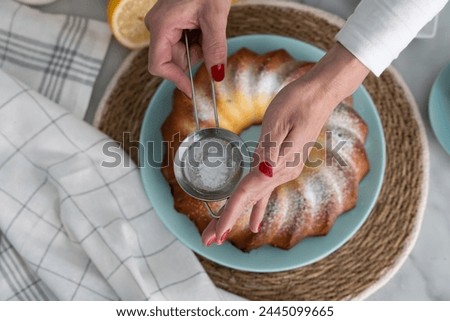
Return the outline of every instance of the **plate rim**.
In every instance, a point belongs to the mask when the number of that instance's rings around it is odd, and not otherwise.
[[[280,272],[291,270],[317,262],[328,256],[336,251],[348,242],[359,230],[366,221],[373,209],[379,196],[381,189],[383,185],[386,166],[386,143],[384,131],[379,113],[373,100],[364,86],[360,85],[355,93],[360,90],[367,96],[376,118],[374,122],[379,129],[381,150],[380,159],[380,176],[377,180],[374,190],[374,196],[371,200],[364,218],[355,227],[352,233],[344,237],[340,244],[331,249],[327,250],[324,254],[302,264],[294,264],[288,265],[278,268],[272,268],[260,267],[258,268],[246,266],[245,267],[228,262],[219,256],[213,258],[207,254],[197,250],[193,245],[187,242],[179,236],[177,232],[166,221],[155,207],[155,211],[166,227],[176,238],[194,252],[202,256],[211,261],[226,267],[242,271],[263,273]],[[309,43],[293,38],[272,34],[252,34],[233,37],[228,39],[228,42],[233,41],[237,41],[243,38],[279,38],[283,40],[298,42],[303,46],[308,46],[323,53],[323,50]],[[143,125],[146,123],[150,113],[150,107],[153,103],[158,92],[163,84],[168,81],[164,80],[152,96],[144,116]],[[141,167],[140,173],[147,196],[151,201],[146,181]],[[142,162],[145,153],[144,144],[139,144],[139,160]],[[141,142],[145,132],[145,126],[142,126],[139,141]],[[221,246],[233,246],[228,243]],[[285,252],[289,251],[278,249],[274,249]],[[185,215],[184,217],[192,223]],[[272,50],[280,49],[279,47]]]
[[[442,128],[437,122],[436,118],[443,113],[441,109],[446,107],[439,103],[439,101],[436,97],[437,95],[442,96],[442,93],[436,94],[439,92],[438,87],[445,77],[448,77],[450,80],[450,63],[447,63],[438,73],[432,85],[428,101],[428,114],[430,122],[431,127],[436,138],[440,145],[446,153],[450,155],[450,136],[447,142],[443,136],[442,132],[440,128]],[[449,126],[450,126],[450,121],[448,122]],[[447,107],[450,109],[450,106]]]

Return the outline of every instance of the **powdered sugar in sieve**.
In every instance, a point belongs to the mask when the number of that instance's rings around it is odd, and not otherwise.
[[[216,137],[208,137],[192,144],[188,149],[185,161],[184,176],[191,186],[198,191],[204,193],[220,191],[231,185],[234,185],[241,177],[242,167],[241,169],[242,155],[237,146],[231,143]]]

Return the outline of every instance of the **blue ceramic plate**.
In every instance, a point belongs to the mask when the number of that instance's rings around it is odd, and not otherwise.
[[[287,251],[267,246],[248,253],[244,253],[229,243],[219,246],[214,246],[207,248],[202,244],[200,235],[193,223],[185,216],[175,211],[172,197],[169,186],[158,167],[150,166],[149,159],[162,160],[164,152],[161,144],[162,138],[160,130],[162,124],[171,111],[174,84],[164,80],[154,95],[146,112],[140,137],[141,141],[140,159],[142,180],[147,194],[160,218],[171,232],[181,241],[195,252],[210,260],[222,265],[241,270],[257,272],[272,272],[288,270],[310,264],[325,257],[343,245],[362,225],[371,211],[379,193],[383,179],[385,164],[385,143],[382,126],[375,107],[366,90],[361,86],[354,95],[354,104],[355,108],[368,125],[369,131],[366,147],[371,169],[359,186],[359,196],[357,206],[337,219],[335,225],[327,236],[307,238],[291,249]],[[323,51],[307,43],[284,37],[268,35],[250,35],[230,39],[228,43],[228,53],[232,54],[242,47],[246,47],[261,54],[270,51],[283,48],[298,60],[317,61],[324,55]],[[253,127],[245,132],[244,140],[252,139],[256,142],[259,135],[259,127]]]
[[[450,63],[440,72],[433,85],[429,100],[429,114],[431,125],[438,140],[446,152],[450,155]]]

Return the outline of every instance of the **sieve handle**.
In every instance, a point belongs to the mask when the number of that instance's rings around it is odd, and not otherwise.
[[[219,121],[217,109],[216,97],[215,90],[215,85],[213,80],[211,80],[211,91],[213,106],[215,120],[215,124],[216,128],[219,128]]]
[[[187,30],[185,30],[184,33],[186,51],[186,55],[188,67],[191,86],[193,106],[194,108],[194,116],[196,124],[196,129],[199,130],[200,128],[198,115],[197,102],[196,98],[194,82],[192,69],[190,57],[189,43]],[[214,115],[215,119],[215,127],[219,129],[219,121],[217,109],[215,89],[215,85],[213,80],[211,80],[211,94],[212,98]]]
[[[196,126],[197,131],[200,130],[197,105],[195,89],[193,77],[192,67],[191,65],[190,54],[188,36],[187,30],[185,30],[184,33],[186,51],[186,55],[189,73],[190,79],[191,88],[193,105],[194,109],[194,115]]]
[[[214,219],[218,219],[220,218],[220,214],[219,214],[226,205],[226,203],[221,207],[217,213],[214,212],[209,205],[208,202],[204,202],[205,205],[207,209],[210,216]],[[225,201],[228,202],[228,199]]]

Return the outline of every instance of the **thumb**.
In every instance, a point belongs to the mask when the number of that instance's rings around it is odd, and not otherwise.
[[[211,76],[217,83],[223,80],[225,76],[225,68],[227,57],[226,27],[227,21],[227,14],[222,13],[215,15],[205,15],[205,18],[200,23],[200,27],[202,31],[202,47],[205,64],[210,73]]]
[[[280,154],[280,150],[283,146],[282,145],[287,135],[287,133],[281,128],[284,126],[278,127],[276,121],[273,125],[270,121],[268,126],[267,122],[263,124],[261,132],[259,139],[258,145],[253,155],[253,162],[252,167],[258,167],[259,171],[267,176],[272,177],[277,165]]]

